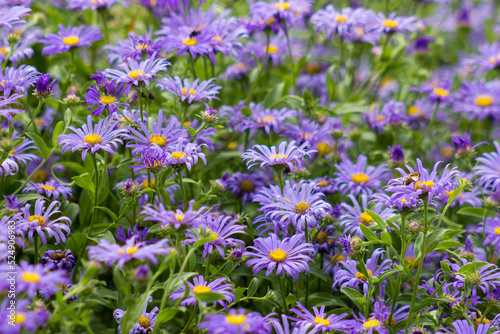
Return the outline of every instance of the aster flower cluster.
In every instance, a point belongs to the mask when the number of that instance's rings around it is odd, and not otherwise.
[[[394,0],[327,4],[308,0],[269,0],[218,2],[166,0],[0,0],[0,297],[0,333],[123,333],[292,334],[343,333],[347,334],[500,333],[500,79],[500,52],[498,4],[493,1],[412,1],[411,6]]]

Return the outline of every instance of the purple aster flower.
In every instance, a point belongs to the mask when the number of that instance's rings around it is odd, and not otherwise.
[[[500,99],[497,97],[500,96],[500,80],[494,80],[486,83],[483,79],[475,82],[464,82],[459,91],[454,95],[453,111],[468,117],[470,120],[477,119],[483,120],[489,117],[500,118]]]
[[[67,8],[70,9],[79,9],[84,10],[89,8],[94,11],[105,8],[109,9],[113,5],[118,3],[122,4],[126,7],[128,7],[128,1],[126,0],[73,0],[68,3]]]
[[[202,145],[198,145],[194,143],[184,143],[183,141],[179,141],[174,149],[173,147],[172,151],[167,154],[166,163],[168,165],[172,168],[178,170],[182,170],[185,166],[190,171],[194,165],[198,163],[198,159],[201,159],[206,166],[207,162],[205,156],[205,154],[201,152]]]
[[[41,99],[45,99],[51,95],[52,93],[52,87],[56,82],[60,82],[60,79],[54,77],[52,81],[50,81],[50,77],[51,75],[52,74],[48,73],[46,74],[41,74],[38,78],[36,82],[36,85],[34,94],[37,98]]]
[[[24,188],[22,193],[26,193],[30,191],[35,191],[39,194],[44,194],[47,198],[58,199],[61,194],[65,201],[68,197],[68,194],[71,198],[73,190],[71,187],[67,187],[66,185],[57,183],[55,180],[50,180],[44,183],[37,183],[31,182],[31,185]]]
[[[306,118],[301,118],[298,125],[290,124],[286,124],[286,128],[284,134],[294,140],[301,144],[307,141],[313,147],[324,153],[329,150],[329,146],[334,146],[335,143],[332,138],[329,124],[321,126],[316,122]]]
[[[310,328],[311,327],[306,324],[304,326],[298,327],[292,326],[293,330],[290,330],[289,318],[284,314],[281,315],[283,325],[276,319],[270,318],[269,320],[272,325],[274,328],[277,334],[304,334],[308,333],[308,332]]]
[[[478,146],[482,144],[483,143],[479,143],[473,146],[471,138],[469,133],[464,133],[464,135],[463,136],[459,135],[455,135],[451,136],[451,140],[456,149],[457,154],[462,155],[470,154],[474,152],[474,149]]]
[[[498,252],[500,249],[500,218],[496,217],[492,218],[488,216],[484,222],[480,222],[476,230],[477,234],[482,234],[484,229],[485,237],[483,244],[485,246],[489,246],[493,248]]]
[[[365,123],[369,126],[372,131],[376,131],[379,133],[383,133],[384,129],[384,127],[387,123],[387,121],[384,116],[385,115],[382,115],[378,106],[374,106],[371,111],[371,112],[363,114],[362,118]]]
[[[27,165],[29,161],[30,162],[36,160],[37,156],[35,154],[29,153],[25,153],[26,151],[38,148],[35,146],[33,141],[26,138],[24,138],[21,144],[17,146],[9,152],[11,155],[10,157],[15,160],[18,164],[22,164]],[[18,138],[14,138],[12,139],[16,139]],[[16,136],[16,134],[13,135]]]
[[[52,270],[50,266],[45,266],[41,264],[31,265],[26,261],[22,261],[17,270],[17,290],[25,292],[31,300],[35,297],[37,290],[43,290],[45,295],[51,295],[56,293],[59,288],[57,284],[69,284],[70,280],[66,276],[66,270]]]
[[[5,298],[0,307],[0,317],[7,320],[0,323],[0,331],[4,333],[15,334],[19,334],[23,332],[36,332],[38,328],[43,328],[47,322],[51,314],[48,312],[43,303],[34,303],[33,310],[28,307],[33,303],[27,299],[17,299],[15,306],[15,316],[11,314],[12,309],[9,303],[10,299]],[[8,323],[12,320],[14,321],[14,326]]]
[[[500,65],[500,43],[497,42],[490,45],[484,44],[478,47],[479,54],[473,55],[468,61],[469,64],[476,67],[476,76],[499,67]]]
[[[309,273],[309,267],[308,262],[312,260],[315,250],[311,244],[305,243],[303,234],[296,234],[291,237],[280,240],[276,234],[271,234],[266,238],[258,238],[254,240],[254,246],[249,246],[243,255],[251,257],[247,262],[247,267],[253,266],[253,271],[254,275],[262,269],[266,268],[266,276],[269,276],[276,267],[276,275],[285,272],[296,280],[299,280],[299,273],[304,272]]]
[[[429,45],[435,41],[435,38],[428,36],[422,36],[414,39],[413,44],[409,50],[409,51],[414,53],[417,54],[425,54],[429,53],[430,49],[429,50]]]
[[[106,266],[110,266],[117,265],[121,270],[125,264],[133,260],[141,260],[139,261],[149,260],[156,265],[157,263],[157,256],[161,255],[168,256],[170,253],[168,239],[162,239],[154,243],[149,244],[139,241],[138,236],[134,236],[127,240],[124,246],[110,243],[109,241],[103,238],[96,246],[87,246],[89,259],[93,259],[98,261],[102,261]]]
[[[153,331],[153,329],[155,326],[157,317],[160,310],[157,306],[153,308],[150,312],[147,312],[148,303],[152,302],[153,298],[154,297],[150,296],[147,303],[146,303],[137,323],[133,327],[128,334],[146,334]],[[115,320],[118,324],[120,323],[122,318],[126,311],[121,309],[116,309],[113,313]],[[121,334],[121,329],[118,325],[118,333]]]
[[[124,243],[126,243],[128,239],[132,239],[130,238],[135,237],[137,238],[136,240],[140,242],[151,243],[156,241],[156,239],[146,240],[148,241],[145,240],[149,234],[148,232],[150,228],[146,227],[140,227],[140,223],[137,223],[131,230],[131,226],[129,226],[127,231],[126,233],[122,225],[120,225],[117,229],[117,233],[114,233],[115,238],[120,241]]]
[[[406,164],[407,172],[400,168],[396,168],[397,171],[401,173],[401,177],[396,179],[391,179],[385,189],[389,192],[398,193],[398,198],[411,199],[417,199],[424,195],[427,195],[429,203],[431,203],[434,196],[438,195],[445,191],[452,190],[453,188],[453,178],[458,172],[455,167],[448,171],[449,165],[446,166],[440,176],[437,175],[437,169],[441,162],[435,164],[431,173],[422,166],[421,160],[417,158],[417,167],[414,169]],[[415,172],[419,175],[417,181],[413,180],[410,184],[406,185],[405,182],[408,177],[408,175]]]
[[[59,144],[61,146],[61,153],[71,150],[73,152],[82,149],[82,160],[85,161],[86,154],[90,149],[90,153],[94,154],[101,149],[106,151],[111,154],[118,149],[118,143],[123,143],[119,137],[126,131],[115,126],[119,123],[110,117],[100,119],[96,125],[92,125],[92,116],[87,116],[87,124],[83,124],[82,128],[77,129],[71,126],[67,128],[75,133],[69,134],[63,134],[58,137]]]
[[[294,140],[289,143],[285,141],[280,143],[279,147],[274,146],[268,147],[264,145],[255,145],[252,147],[258,149],[258,151],[254,149],[250,149],[244,152],[241,157],[243,160],[247,160],[247,168],[250,168],[256,165],[260,165],[261,168],[267,165],[274,168],[283,168],[287,166],[293,174],[297,164],[298,165],[304,164],[303,163],[305,155],[310,157],[317,150],[308,150],[309,145],[308,141],[297,147]]]
[[[3,92],[3,96],[8,96],[12,93],[16,93],[21,95],[22,97],[26,97],[28,88],[34,85],[38,78],[39,73],[34,66],[21,65],[20,68],[6,67],[4,71],[0,70],[0,92]]]
[[[191,84],[186,77],[183,81],[178,75],[173,78],[166,76],[156,85],[158,87],[180,97],[182,102],[186,101],[190,104],[194,102],[205,100],[220,99],[215,95],[219,94],[219,90],[223,87],[215,85],[214,78],[208,80],[200,81],[199,79],[195,79]]]
[[[439,331],[435,333],[438,334],[486,334],[491,324],[478,324],[477,328],[476,328],[468,323],[467,320],[455,320],[452,324],[453,328],[444,328],[442,327],[438,328]]]
[[[96,116],[100,116],[104,110],[109,110],[109,113],[115,113],[120,108],[127,108],[130,106],[128,104],[119,102],[120,97],[127,91],[127,86],[124,84],[118,84],[113,81],[105,84],[100,90],[98,86],[89,87],[85,95],[85,102],[89,105],[88,110],[92,112],[92,115]]]
[[[362,8],[357,8],[347,17],[348,29],[344,29],[339,35],[349,42],[357,42],[375,44],[379,43],[381,36],[379,25],[377,25],[377,17],[374,12],[361,7]]]
[[[21,19],[22,17],[27,15],[31,12],[31,8],[28,8],[24,6],[14,6],[12,7],[2,8],[2,12],[0,15],[0,27],[5,26],[10,30],[13,30],[13,25],[26,23],[26,21]]]
[[[389,196],[383,193],[376,193],[371,196],[372,199],[371,202],[381,203],[387,208],[394,209],[400,212],[407,210],[412,210],[416,209],[419,205],[423,205],[422,204],[421,200],[412,196],[402,196],[398,193],[392,194]]]
[[[149,172],[154,174],[159,172],[166,168],[168,165],[167,163],[168,153],[166,152],[156,144],[152,144],[150,148],[142,148],[139,153],[139,158],[133,158],[131,162],[138,163],[129,167],[133,169],[134,173],[140,170],[145,169]]]
[[[207,218],[207,212],[208,208],[203,206],[195,210],[194,208],[195,200],[190,200],[188,209],[185,211],[178,209],[174,210],[166,210],[162,203],[157,206],[150,204],[146,205],[140,214],[146,216],[143,220],[160,222],[163,227],[172,226],[176,229],[185,228],[197,228],[202,222],[206,222]]]
[[[227,188],[238,198],[242,198],[242,204],[244,205],[249,202],[252,202],[254,197],[259,190],[268,183],[269,179],[268,174],[260,172],[248,173],[243,173],[237,172],[230,176],[227,180]]]
[[[15,175],[19,171],[19,167],[15,160],[11,158],[7,158],[1,163],[0,168],[0,177],[5,176],[11,175]]]
[[[66,249],[64,250],[49,250],[44,253],[40,260],[40,263],[53,269],[63,269],[70,270],[74,268],[76,263],[74,257],[70,249]]]
[[[341,163],[335,165],[338,171],[339,172],[333,174],[336,176],[335,182],[343,196],[348,193],[356,196],[361,193],[367,195],[371,195],[375,191],[380,191],[380,182],[387,180],[390,173],[385,164],[382,164],[376,167],[372,166],[366,166],[367,158],[363,155],[359,155],[356,164],[354,164],[344,155]]]
[[[283,0],[276,0],[278,1],[271,2],[259,1],[251,4],[250,9],[250,14],[253,15],[259,14],[263,21],[268,21],[274,18],[278,20],[278,22],[285,20],[290,24],[302,18],[307,14],[311,14],[313,10],[312,4],[310,0],[291,0],[287,1]]]
[[[6,203],[4,209],[5,210],[7,211],[9,215],[13,215],[20,212],[22,207],[24,206],[26,202],[18,200],[17,195],[8,195],[4,196]]]
[[[23,113],[24,111],[23,109],[19,109],[23,107],[23,105],[17,100],[23,96],[16,94],[13,95],[9,96],[0,96],[0,116],[6,117],[11,123],[14,123],[13,116],[14,115],[18,115]]]
[[[421,88],[413,88],[409,91],[416,91],[428,96],[428,100],[432,103],[439,101],[445,103],[450,103],[454,101],[454,100],[450,94],[450,90],[452,86],[452,81],[447,79],[442,80],[435,80],[435,82],[424,83]]]
[[[310,181],[314,185],[316,190],[321,192],[326,195],[332,194],[338,192],[338,189],[335,183],[334,179],[326,175],[327,176],[319,177]]]
[[[177,300],[181,298],[184,298],[180,305],[185,306],[193,306],[197,303],[196,295],[201,293],[201,294],[209,292],[222,294],[225,298],[213,303],[217,305],[217,303],[227,309],[227,303],[230,304],[235,301],[235,297],[232,284],[227,283],[226,278],[218,278],[209,283],[205,280],[203,275],[193,278],[194,284],[188,281],[186,283],[190,292],[184,299],[186,286],[182,285],[179,290],[170,294],[170,298],[173,300]],[[206,306],[206,303],[201,303],[205,306]]]
[[[321,308],[313,307],[314,315],[306,308],[299,302],[296,303],[298,309],[294,308],[290,309],[291,312],[295,313],[296,317],[290,318],[296,321],[295,326],[301,327],[312,328],[308,333],[312,334],[338,330],[341,331],[347,323],[347,321],[343,321],[342,319],[347,316],[347,312],[339,315],[333,314],[327,315],[325,311],[325,306],[321,306]]]
[[[127,61],[119,65],[119,69],[106,69],[104,72],[108,79],[115,80],[119,83],[123,83],[127,85],[127,92],[133,86],[139,86],[140,83],[143,83],[149,87],[150,80],[154,80],[154,77],[160,72],[166,72],[171,63],[162,58],[158,59],[151,57],[143,61],[137,61],[129,57]]]
[[[29,241],[32,243],[37,233],[41,238],[43,245],[47,245],[47,237],[56,239],[56,245],[61,242],[66,243],[66,236],[70,234],[71,230],[70,231],[71,219],[65,216],[61,216],[55,219],[52,218],[53,215],[62,213],[59,210],[60,206],[60,202],[56,201],[51,202],[49,206],[45,207],[46,200],[39,198],[35,204],[33,214],[30,214],[31,204],[27,204],[22,208],[21,213],[16,219],[19,225],[20,233],[24,239],[27,232]]]
[[[416,32],[417,24],[417,16],[402,17],[404,16],[396,16],[396,13],[392,12],[387,17],[382,13],[378,13],[375,17],[375,31],[381,33],[393,33],[397,32],[405,34]]]
[[[383,104],[381,111],[381,115],[385,123],[386,124],[392,126],[398,126],[408,123],[408,117],[406,112],[406,108],[403,102],[399,102],[392,100],[390,100]]]
[[[351,20],[352,15],[355,10],[349,7],[343,8],[339,11],[335,9],[334,5],[330,4],[323,9],[318,10],[313,14],[311,18],[311,22],[315,27],[315,31],[326,33],[327,39],[331,40],[334,34],[338,34],[340,36],[344,36],[346,31],[350,29],[352,21]]]
[[[352,260],[338,262],[345,268],[336,272],[334,276],[334,282],[332,287],[334,290],[346,286],[355,289],[359,291],[361,284],[364,294],[368,294],[369,285],[367,277],[356,269],[356,264],[359,262],[353,260]],[[384,249],[378,248],[373,251],[370,257],[366,262],[367,274],[373,277],[378,277],[385,271],[390,269],[392,265],[392,261],[389,259],[384,260],[378,265],[379,260],[385,253]]]
[[[333,225],[328,225],[320,230],[312,241],[313,241],[313,244],[318,251],[318,252],[323,254],[331,252],[334,248],[336,235],[334,234],[335,228]]]
[[[364,236],[360,228],[360,223],[368,227],[374,223],[374,219],[365,211],[368,209],[368,197],[362,193],[361,198],[361,206],[353,195],[348,195],[353,205],[352,207],[346,203],[341,203],[344,213],[340,218],[340,224],[344,229],[344,234],[350,234],[354,233],[360,237]],[[384,220],[389,219],[395,215],[391,207],[382,210],[382,204],[379,204],[370,209]]]
[[[393,328],[399,323],[404,320],[408,318],[409,305],[404,306],[397,308],[397,304],[395,304],[395,308],[393,313],[391,311],[391,307],[386,305],[379,301],[376,301],[373,307],[373,311],[371,315],[376,319],[377,319],[387,326]],[[393,314],[391,318],[391,313]]]
[[[383,319],[377,318],[376,316],[372,316],[366,319],[361,313],[359,316],[354,315],[355,320],[350,323],[351,328],[354,333],[363,334],[375,334],[373,333],[382,334],[389,334],[389,330],[386,328],[386,324],[384,323]]]
[[[131,140],[127,143],[127,147],[133,147],[132,154],[137,154],[141,149],[150,148],[155,144],[165,150],[173,149],[179,142],[186,138],[188,134],[186,130],[180,129],[180,125],[176,119],[172,118],[169,120],[165,118],[162,109],[158,113],[158,118],[156,122],[152,123],[150,132],[147,125],[141,121],[137,121],[140,128],[140,132],[132,127],[128,127],[129,133],[124,135],[124,139]]]
[[[404,151],[401,145],[395,145],[392,147],[388,147],[389,151],[390,160],[392,164],[403,164],[405,161]]]
[[[463,288],[466,284],[472,286],[472,291],[473,295],[477,295],[476,288],[479,287],[483,293],[487,293],[492,288],[494,289],[500,287],[500,269],[496,265],[492,264],[488,264],[473,272],[459,273],[455,276],[456,280],[454,287],[459,288]],[[456,269],[458,270],[461,266],[458,266]]]
[[[267,42],[265,38],[261,37],[257,38],[253,41],[247,43],[244,50],[244,53],[258,58],[262,64],[266,66],[271,59],[271,66],[276,66],[280,65],[286,58],[287,50],[287,44],[286,39],[283,33],[279,33],[279,34],[275,36],[270,38],[269,47],[267,47]],[[265,58],[267,52],[267,60]]]
[[[204,222],[200,224],[200,230],[190,230],[186,232],[186,238],[182,245],[193,244],[202,238],[202,237],[207,235],[216,239],[205,244],[204,247],[204,251],[202,256],[203,260],[208,254],[212,254],[215,248],[217,249],[222,258],[225,258],[225,249],[228,247],[239,247],[244,246],[244,242],[242,240],[230,237],[235,234],[245,234],[244,229],[247,225],[238,225],[238,220],[228,216],[219,215],[213,219],[208,219]]]
[[[195,60],[198,55],[203,56],[211,53],[213,49],[212,44],[215,33],[206,29],[202,32],[196,29],[190,32],[177,31],[174,33],[168,33],[161,29],[156,33],[162,35],[167,35],[161,39],[161,41],[166,52],[175,51],[179,50],[176,55],[178,57],[183,54],[188,52]]]
[[[148,32],[140,36],[132,32],[128,34],[129,39],[118,41],[116,46],[108,46],[104,48],[110,50],[110,52],[107,58],[110,63],[120,62],[126,62],[128,58],[139,60],[142,60],[143,55],[150,57],[159,55],[161,52],[161,46],[159,40],[152,40],[152,27]]]
[[[497,142],[493,142],[493,143],[497,151],[498,152],[484,153],[481,157],[475,158],[478,163],[473,169],[474,173],[480,177],[476,180],[483,188],[490,189],[495,192],[500,189],[500,172],[499,168],[500,164],[500,144]]]
[[[264,108],[262,103],[255,104],[253,102],[249,104],[249,108],[252,112],[249,116],[243,119],[242,122],[237,125],[237,129],[240,133],[250,129],[250,137],[253,137],[257,130],[262,129],[269,135],[272,133],[280,133],[286,119],[290,117],[296,116],[297,112],[283,107],[281,110]]]
[[[49,55],[63,53],[69,51],[71,48],[76,47],[86,48],[90,46],[92,42],[98,41],[102,39],[103,35],[101,32],[99,27],[87,26],[72,27],[72,26],[65,27],[61,24],[58,24],[59,32],[47,35],[39,42],[45,45],[42,51],[42,55]]]
[[[216,314],[207,314],[204,321],[198,325],[200,328],[206,330],[210,334],[267,334],[271,333],[271,327],[266,318],[264,318],[258,313],[246,313],[245,309],[241,308],[237,310],[233,309],[229,310],[228,314],[214,313]]]
[[[90,79],[96,81],[96,86],[100,88],[104,88],[105,85],[109,82],[104,72],[96,71],[96,74],[94,74],[90,75]]]
[[[279,222],[282,227],[290,224],[299,232],[305,231],[306,226],[309,230],[320,225],[319,220],[323,219],[326,215],[328,211],[332,208],[330,204],[324,201],[324,194],[315,190],[315,186],[303,180],[292,186],[288,181],[283,190],[283,195],[278,197],[277,202],[266,205],[262,208],[271,219]],[[283,229],[288,231],[288,228]]]

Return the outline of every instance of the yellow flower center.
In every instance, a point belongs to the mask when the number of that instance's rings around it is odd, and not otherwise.
[[[198,285],[193,288],[193,293],[195,294],[202,293],[206,293],[211,291],[211,289],[205,285]]]
[[[176,219],[180,222],[183,220],[184,216],[183,214],[177,215],[176,213],[175,215]]]
[[[215,238],[219,238],[220,236],[215,232],[211,232],[210,235],[210,237]]]
[[[453,156],[454,152],[452,148],[442,148],[441,150],[441,154],[444,156],[449,157]]]
[[[167,144],[167,140],[160,134],[154,134],[149,137],[149,143],[152,144],[157,144],[158,146],[163,147]]]
[[[102,138],[101,136],[94,133],[87,135],[84,137],[84,141],[89,144],[93,146],[97,144],[103,143],[102,142]]]
[[[330,324],[329,320],[327,319],[326,319],[319,317],[315,317],[314,322],[317,324],[322,324],[324,326],[329,326]]]
[[[415,106],[410,106],[408,109],[407,113],[410,115],[414,115],[419,113],[419,108]]]
[[[215,36],[211,39],[217,41],[221,43],[223,42],[222,38],[219,36]]]
[[[276,155],[272,155],[268,158],[271,160],[275,159],[276,160],[277,160],[281,158],[285,159],[283,160],[286,161],[287,157],[286,155],[282,154],[274,154]]]
[[[188,94],[188,92],[186,88],[182,88],[182,94],[187,96]],[[193,89],[190,89],[189,91],[189,95],[193,95],[197,92]]]
[[[279,10],[286,10],[290,9],[290,3],[286,2],[282,2],[284,3],[277,3],[275,6],[276,9]]]
[[[120,248],[120,254],[123,255],[126,253],[129,255],[133,255],[134,253],[138,251],[138,247],[137,249],[134,245],[133,247],[124,247]]]
[[[136,49],[143,50],[148,48],[148,45],[146,44],[140,43],[136,45]]]
[[[37,215],[31,215],[28,219],[29,222],[37,221],[38,225],[43,227],[44,226],[46,221],[43,216]]]
[[[317,149],[320,154],[325,154],[330,152],[331,150],[329,146],[326,142],[322,142],[317,145]]]
[[[269,257],[272,258],[270,259],[276,262],[280,262],[280,263],[285,261],[287,254],[287,252],[281,249],[275,249],[269,253]]]
[[[357,272],[355,276],[355,278],[359,279],[363,281],[367,281],[367,279],[363,273]],[[374,274],[369,270],[367,268],[367,272],[369,276],[371,276]]]
[[[455,298],[448,294],[444,294],[445,298],[446,297],[451,301],[455,301]]]
[[[335,22],[338,23],[346,22],[349,19],[344,15],[339,15],[335,18]]]
[[[366,174],[362,173],[356,173],[352,175],[352,180],[357,184],[361,184],[362,182],[366,183],[369,182],[370,179],[369,178]]]
[[[386,27],[393,29],[397,27],[398,25],[398,23],[396,21],[387,19],[385,21],[384,19],[383,25]]]
[[[328,181],[324,180],[322,180],[318,182],[318,186],[322,188],[324,188],[328,186],[329,185]]]
[[[269,45],[268,49],[267,50],[268,54],[272,54],[276,53],[279,50],[277,46],[275,45]],[[264,46],[264,51],[266,50]]]
[[[362,224],[366,226],[368,226],[375,220],[367,213],[363,212],[360,216],[359,219]]]
[[[68,36],[63,38],[63,42],[64,44],[72,46],[78,43],[79,41],[79,37],[77,36]]]
[[[103,95],[102,97],[101,95],[100,101],[104,104],[109,104],[107,105],[114,103],[116,100],[117,99],[113,96],[107,95]]]
[[[235,150],[237,147],[237,142],[233,142],[235,141],[228,143],[228,148],[232,150]]]
[[[300,201],[295,207],[295,213],[301,214],[305,214],[307,210],[310,206],[308,203]]]
[[[500,235],[500,227],[496,227],[498,228],[495,228],[494,232],[496,233],[494,234]]]
[[[268,123],[267,122],[275,120],[276,119],[272,116],[267,116],[269,117],[265,117],[263,121],[264,123]]]
[[[22,280],[28,282],[32,283],[36,283],[40,281],[41,277],[38,273],[34,272],[24,272],[22,275]]]
[[[145,188],[143,189],[150,187],[149,185],[149,181],[147,179],[145,180],[141,183],[142,188]],[[151,184],[154,184],[154,180],[151,180]]]
[[[449,92],[450,91],[442,88],[434,88],[433,92],[440,97],[444,97],[448,96]]]
[[[401,203],[405,203],[408,201],[404,198],[402,198],[401,201]]]
[[[132,71],[128,73],[128,77],[129,76],[135,80],[137,80],[137,79],[139,75],[143,75],[145,74],[144,71],[140,70],[136,71]]]
[[[245,314],[237,315],[228,314],[226,318],[226,321],[232,324],[236,325],[240,325],[245,322],[246,318],[246,316]]]
[[[413,266],[415,264],[416,258],[412,256],[407,256],[409,257],[405,257],[405,258],[408,262],[410,265],[411,266]]]
[[[255,185],[252,181],[248,180],[243,180],[239,185],[240,190],[244,192],[251,192],[255,189]]]
[[[379,321],[374,318],[370,318],[368,321],[364,322],[364,325],[365,329],[369,329],[375,327],[379,327],[380,323]]]
[[[475,104],[479,106],[484,107],[489,106],[493,104],[493,100],[492,96],[488,95],[479,95],[475,100]]]
[[[192,46],[197,44],[197,39],[195,38],[188,38],[190,37],[183,39],[183,43],[188,46]]]
[[[321,72],[321,68],[319,64],[317,63],[311,63],[307,65],[305,71],[310,74],[316,74],[320,72]]]
[[[138,323],[141,327],[146,328],[150,326],[151,324],[150,325],[150,320],[146,317],[141,315],[138,321]]]
[[[54,189],[56,188],[51,185],[43,185],[39,187],[48,191],[51,191],[56,190]]]
[[[7,51],[6,47],[2,47],[1,49],[0,47],[0,53],[4,55],[5,57],[7,55]]]
[[[26,314],[24,313],[20,313],[18,312],[15,316],[15,323],[21,325],[25,322],[26,318]]]
[[[171,154],[174,159],[178,161],[181,161],[179,160],[183,157],[186,157],[187,155],[183,152],[176,151]]]
[[[414,187],[415,191],[417,189],[425,190],[424,185],[426,186],[427,190],[428,190],[433,186],[436,184],[434,182],[430,180],[425,180],[427,181],[419,181],[415,183]]]

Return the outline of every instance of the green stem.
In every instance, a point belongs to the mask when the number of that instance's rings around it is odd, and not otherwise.
[[[281,168],[276,170],[279,182],[279,183],[281,189],[282,194],[284,190],[285,181],[284,183],[283,174],[283,169]]]
[[[189,62],[191,71],[194,78],[195,80],[197,77],[195,69],[195,62],[193,57],[190,52],[189,55]]]
[[[37,107],[29,122],[25,128],[24,129],[20,136],[21,137],[23,137],[25,133],[33,122],[34,120],[37,116],[40,111],[42,106],[44,103],[44,99],[39,99],[39,102]]]
[[[298,95],[298,91],[296,83],[294,67],[293,59],[291,50],[291,46],[289,36],[286,20],[283,20],[283,25],[285,36],[287,43],[288,54],[292,79],[292,83],[294,88],[294,93]]]

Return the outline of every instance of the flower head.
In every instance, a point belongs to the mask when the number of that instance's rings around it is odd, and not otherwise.
[[[17,270],[17,280],[16,278],[17,289],[26,293],[30,298],[34,298],[38,290],[44,290],[44,295],[49,296],[57,292],[59,288],[57,284],[67,284],[71,282],[66,276],[66,270],[51,270],[51,266],[45,266],[41,264],[31,265],[26,261],[22,261]]]
[[[52,93],[52,87],[56,82],[60,82],[60,79],[54,77],[52,81],[50,81],[50,77],[51,75],[52,74],[48,73],[46,74],[41,74],[38,78],[36,82],[36,86],[34,94],[37,98],[41,99],[45,99],[51,95]]]
[[[480,177],[476,180],[483,188],[490,189],[495,192],[495,191],[500,190],[500,170],[498,166],[500,166],[500,144],[497,142],[493,142],[497,152],[485,153],[480,157],[476,158],[476,160],[478,163],[473,169],[474,173]]]
[[[199,324],[200,328],[206,330],[210,334],[266,334],[271,332],[271,325],[258,313],[248,313],[242,308],[238,309],[230,309],[227,314],[216,313],[214,314],[206,314],[205,321]]]
[[[219,94],[219,90],[223,87],[215,85],[213,78],[208,80],[200,81],[199,79],[195,79],[191,84],[186,77],[183,81],[178,75],[173,78],[166,76],[160,81],[159,81],[157,86],[179,97],[183,103],[185,101],[190,104],[194,102],[205,100],[220,99],[215,95]]]
[[[57,183],[55,180],[50,180],[44,183],[34,183],[32,182],[30,186],[28,186],[23,189],[23,193],[26,193],[30,191],[35,191],[39,194],[44,194],[48,198],[58,199],[61,195],[67,201],[68,195],[72,196],[73,189],[62,184]]]
[[[148,303],[146,303],[137,323],[133,327],[128,334],[145,334],[153,331],[153,329],[155,326],[157,317],[160,310],[157,306],[153,308],[150,312],[147,312]],[[114,318],[118,324],[120,323],[122,318],[126,311],[121,309],[116,309],[113,313]],[[154,298],[150,296],[147,302],[151,302]],[[118,325],[118,333],[121,334],[121,329]]]
[[[44,253],[39,262],[46,266],[50,267],[54,269],[63,269],[70,270],[74,268],[76,263],[75,259],[70,249],[66,249],[64,250],[49,250]]]
[[[85,96],[85,102],[89,105],[88,110],[92,112],[92,115],[96,116],[100,116],[104,110],[108,110],[111,114],[116,112],[120,108],[128,107],[128,104],[119,102],[120,97],[128,90],[125,84],[118,84],[112,80],[112,82],[106,83],[100,89],[96,86],[89,87]]]
[[[102,35],[99,27],[87,26],[72,27],[72,26],[65,27],[61,24],[58,24],[59,32],[47,35],[39,42],[45,45],[42,51],[42,55],[49,55],[63,53],[68,51],[72,48],[77,47],[86,48],[91,46],[92,42],[99,41],[104,36]]]
[[[209,292],[222,294],[224,298],[214,303],[214,304],[218,303],[227,309],[227,305],[226,302],[230,304],[235,300],[235,296],[233,292],[233,285],[227,283],[226,278],[220,278],[216,279],[209,283],[205,280],[203,274],[193,278],[193,283],[188,281],[186,282],[190,292],[187,296],[181,303],[182,306],[192,306],[197,302],[196,295],[205,293]],[[170,298],[176,300],[184,297],[186,288],[183,284],[179,289],[179,290],[170,294]],[[202,303],[205,305],[207,303]]]

